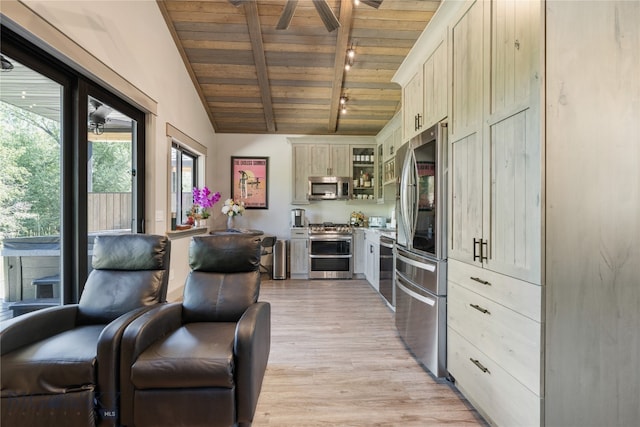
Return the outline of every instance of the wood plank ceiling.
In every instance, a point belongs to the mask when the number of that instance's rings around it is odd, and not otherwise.
[[[157,1],[217,133],[246,133],[376,135],[400,108],[401,88],[390,80],[440,4],[440,0],[384,0],[378,9],[362,3],[354,7],[352,0],[326,0],[341,24],[337,30],[328,32],[311,0],[300,0],[287,29],[277,30],[276,26],[287,0],[251,0]],[[356,53],[351,69],[345,72],[346,52],[352,46]],[[345,115],[340,112],[340,100],[343,96],[348,98]]]

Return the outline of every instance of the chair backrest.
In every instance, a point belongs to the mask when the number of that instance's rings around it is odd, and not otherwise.
[[[266,236],[268,237],[264,237],[261,241],[261,246],[265,248],[273,247],[275,245],[276,239],[274,236]]]
[[[259,296],[260,280],[259,264],[260,258],[260,241],[258,237],[239,234],[196,236],[192,238],[189,251],[189,261],[191,269],[185,284],[183,299],[183,322],[236,322],[250,305],[256,302]]]
[[[78,317],[78,324],[108,323],[123,314],[140,307],[152,305],[166,300],[168,282],[171,244],[169,239],[165,236],[137,234],[128,234],[124,235],[102,235],[95,238],[93,250],[92,265],[93,269],[89,275],[79,302]]]

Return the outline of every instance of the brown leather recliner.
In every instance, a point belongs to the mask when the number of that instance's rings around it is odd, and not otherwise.
[[[129,325],[123,337],[121,380],[122,387],[121,408],[121,425],[138,427],[187,426],[250,426],[254,415],[270,350],[270,305],[266,302],[257,302],[260,288],[260,242],[254,236],[230,235],[199,236],[192,239],[189,256],[191,271],[185,283],[183,303],[164,304],[144,314]]]
[[[99,236],[95,238],[92,268],[78,304],[54,307],[27,314],[4,322],[0,330],[1,366],[1,425],[9,427],[50,426],[73,426],[116,425],[119,390],[119,372],[120,340],[126,327],[131,321],[156,304],[166,301],[170,255],[170,241],[164,236],[132,234]]]

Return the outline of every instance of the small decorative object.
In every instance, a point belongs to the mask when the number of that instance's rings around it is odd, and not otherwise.
[[[194,186],[193,191],[193,204],[190,211],[187,214],[188,218],[187,223],[195,224],[198,227],[206,227],[206,220],[210,215],[208,209],[220,200],[221,196],[219,192],[213,193],[205,186],[201,190]]]
[[[361,212],[357,212],[353,211],[351,214],[350,219],[350,223],[352,226],[356,226],[358,227],[363,226],[365,221],[365,217],[363,213]]]
[[[226,199],[221,211],[224,215],[227,215],[227,229],[234,229],[234,218],[238,215],[242,215],[245,209],[244,202],[231,199]]]

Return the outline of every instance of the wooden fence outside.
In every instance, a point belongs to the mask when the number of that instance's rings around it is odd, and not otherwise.
[[[132,193],[129,192],[125,193],[88,193],[88,233],[109,230],[126,230],[131,229],[132,221]]]

